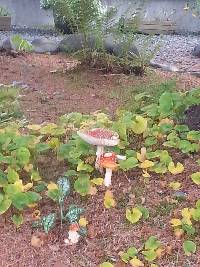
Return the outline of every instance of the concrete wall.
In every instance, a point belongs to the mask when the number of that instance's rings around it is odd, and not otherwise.
[[[200,32],[200,18],[192,16],[192,11],[185,14],[183,9],[187,0],[101,0],[107,6],[114,6],[118,8],[118,17],[124,14],[133,14],[136,10],[140,12],[142,17],[147,21],[156,20],[154,19],[163,20],[171,20],[178,24],[178,31],[191,32]],[[54,25],[54,22],[52,12],[47,12],[40,9],[40,0],[0,0],[0,6],[2,5],[8,7],[8,8],[12,14],[12,24],[15,25],[22,26],[26,25],[30,27],[41,25]],[[189,0],[190,4],[194,3],[196,0]]]
[[[47,12],[43,10],[40,9],[40,0],[0,0],[0,6],[2,6],[7,7],[12,16],[12,25],[23,26],[25,25],[31,27],[49,25],[51,26],[55,24],[54,23],[52,12]]]
[[[175,22],[178,26],[178,32],[200,32],[200,17],[194,17],[191,11],[185,12],[184,9],[187,0],[102,0],[108,6],[115,6],[119,8],[118,15],[119,16],[123,14],[127,11],[130,14],[136,11],[140,12],[143,19],[147,21],[151,21],[156,19],[161,20],[171,20]],[[189,0],[191,7],[195,2],[195,0]]]

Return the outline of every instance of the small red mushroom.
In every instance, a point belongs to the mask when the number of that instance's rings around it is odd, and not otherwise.
[[[111,185],[111,183],[112,171],[118,167],[117,160],[117,155],[115,153],[111,152],[107,153],[105,153],[100,156],[98,162],[99,166],[106,169],[106,171],[104,181],[104,185],[107,187]]]

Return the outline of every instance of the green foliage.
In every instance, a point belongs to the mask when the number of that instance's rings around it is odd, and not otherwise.
[[[19,101],[19,93],[20,93],[19,89],[16,88],[11,86],[5,86],[0,85],[0,123],[5,123],[10,121],[14,119],[20,118],[22,115],[19,104],[18,99]]]
[[[48,232],[53,229],[55,225],[56,221],[56,215],[55,213],[52,213],[48,214],[49,215],[43,217],[41,220],[41,225],[42,225],[45,232],[46,234],[50,233]]]
[[[14,46],[16,51],[18,51],[31,52],[32,50],[32,46],[28,41],[24,40],[21,36],[17,35],[13,35],[15,36],[12,36],[11,41],[12,42]]]
[[[199,97],[200,93],[200,89],[194,89],[185,93],[180,93],[171,91],[173,90],[174,85],[173,83],[168,85],[170,91],[165,91],[161,94],[159,98],[158,103],[154,103],[158,99],[155,99],[153,104],[151,104],[140,109],[144,112],[149,116],[151,117],[170,118],[176,118],[174,119],[179,120],[184,117],[184,113],[187,108],[192,105],[198,104],[200,103],[200,99]]]
[[[193,241],[187,240],[186,240],[183,245],[183,248],[186,255],[189,256],[194,253],[196,252],[196,245]]]
[[[7,17],[11,16],[10,15],[9,11],[4,7],[0,6],[0,16]]]
[[[157,250],[161,248],[161,243],[156,237],[152,236],[150,236],[146,241],[144,244],[144,246],[142,248],[138,249],[135,247],[134,246],[129,248],[126,252],[121,251],[120,253],[119,251],[119,256],[120,256],[123,262],[128,263],[132,266],[144,266],[144,264],[139,258],[143,255],[145,259],[149,264],[158,258],[158,254]]]
[[[55,17],[56,20],[66,27],[67,27],[70,32],[80,32],[84,34],[85,38],[88,32],[91,31],[91,28],[98,24],[98,20],[100,19],[101,12],[100,7],[101,9],[101,4],[99,0],[89,0],[91,1],[83,0],[82,1],[76,0],[41,0],[41,7],[45,9],[53,9]]]

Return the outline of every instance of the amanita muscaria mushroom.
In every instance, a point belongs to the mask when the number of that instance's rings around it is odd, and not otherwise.
[[[118,167],[117,160],[117,156],[116,154],[112,152],[108,152],[108,153],[101,154],[98,160],[98,162],[99,166],[106,169],[106,171],[104,181],[104,185],[108,187],[109,185],[110,187],[111,183],[112,171]]]
[[[116,133],[110,130],[102,128],[93,128],[95,129],[84,131],[79,131],[78,133],[79,137],[89,144],[97,146],[97,150],[96,154],[97,158],[97,163],[98,161],[99,156],[104,153],[104,147],[107,146],[111,147],[114,146],[118,145],[120,140],[119,139],[119,135]]]

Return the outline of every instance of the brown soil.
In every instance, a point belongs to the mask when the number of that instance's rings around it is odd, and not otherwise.
[[[76,67],[78,63],[71,58],[68,58],[63,55],[52,55],[24,54],[15,58],[3,55],[0,55],[0,83],[7,84],[11,84],[14,82],[20,82],[29,88],[22,90],[22,108],[27,118],[34,122],[53,121],[57,119],[57,117],[66,113],[75,111],[79,112],[88,113],[98,110],[102,110],[112,114],[121,104],[125,104],[129,99],[130,95],[125,95],[127,88],[136,88],[142,85],[147,85],[152,82],[157,83],[167,80],[171,78],[177,79],[180,89],[187,89],[200,85],[200,79],[187,75],[179,75],[156,71],[151,71],[150,75],[139,77],[122,75],[104,74],[100,71],[83,69],[85,68]]]
[[[185,111],[186,115],[185,124],[187,124],[188,125],[190,129],[195,130],[200,130],[200,105],[194,105],[190,107]]]
[[[199,251],[191,257],[184,256],[182,250],[183,239],[175,238],[169,223],[171,218],[176,217],[181,208],[193,206],[195,201],[200,197],[200,193],[197,186],[192,183],[189,177],[191,173],[197,171],[195,162],[197,158],[180,157],[179,153],[172,156],[186,165],[184,173],[176,176],[176,180],[182,183],[181,190],[187,193],[187,201],[178,204],[174,203],[173,192],[168,186],[169,182],[173,181],[174,177],[168,174],[161,179],[154,175],[150,178],[150,182],[145,184],[140,171],[135,171],[128,173],[118,173],[114,175],[112,190],[117,203],[116,207],[112,209],[105,209],[103,203],[104,189],[102,189],[93,197],[82,199],[75,193],[68,199],[66,204],[73,203],[86,208],[85,216],[90,224],[90,236],[82,240],[77,246],[66,247],[63,241],[67,234],[68,225],[61,231],[59,225],[44,241],[44,245],[40,248],[33,248],[30,243],[33,232],[30,226],[32,218],[32,211],[26,211],[25,222],[17,232],[10,221],[4,222],[3,217],[0,218],[0,245],[1,249],[0,266],[7,267],[94,267],[107,260],[118,262],[118,267],[124,267],[119,262],[118,252],[124,250],[133,245],[140,247],[143,241],[151,235],[156,235],[165,246],[169,246],[168,253],[164,254],[158,262],[160,267],[196,267],[200,266],[200,255]],[[113,95],[120,87],[138,86],[142,83],[149,83],[150,77],[128,77],[124,75],[104,75],[100,72],[84,70],[70,71],[63,73],[63,69],[68,69],[74,66],[74,61],[61,55],[26,55],[15,58],[0,56],[0,83],[9,84],[15,81],[21,81],[29,86],[23,93],[22,106],[26,116],[33,122],[54,121],[58,116],[70,111],[91,112],[101,108],[111,113],[124,101],[122,93],[117,99]],[[125,207],[142,204],[150,210],[150,219],[141,223],[132,226],[125,221]],[[166,73],[155,72],[154,79],[160,82],[172,77],[177,78],[180,89],[190,88],[200,84],[200,80],[187,75],[178,76]],[[57,166],[56,162],[43,159],[42,165],[44,177],[51,180],[62,174],[65,166]],[[55,205],[44,200],[39,207],[43,215],[56,209]],[[200,244],[199,237],[195,237],[196,244]],[[162,206],[167,206],[163,212]],[[57,72],[51,73],[54,69]]]

